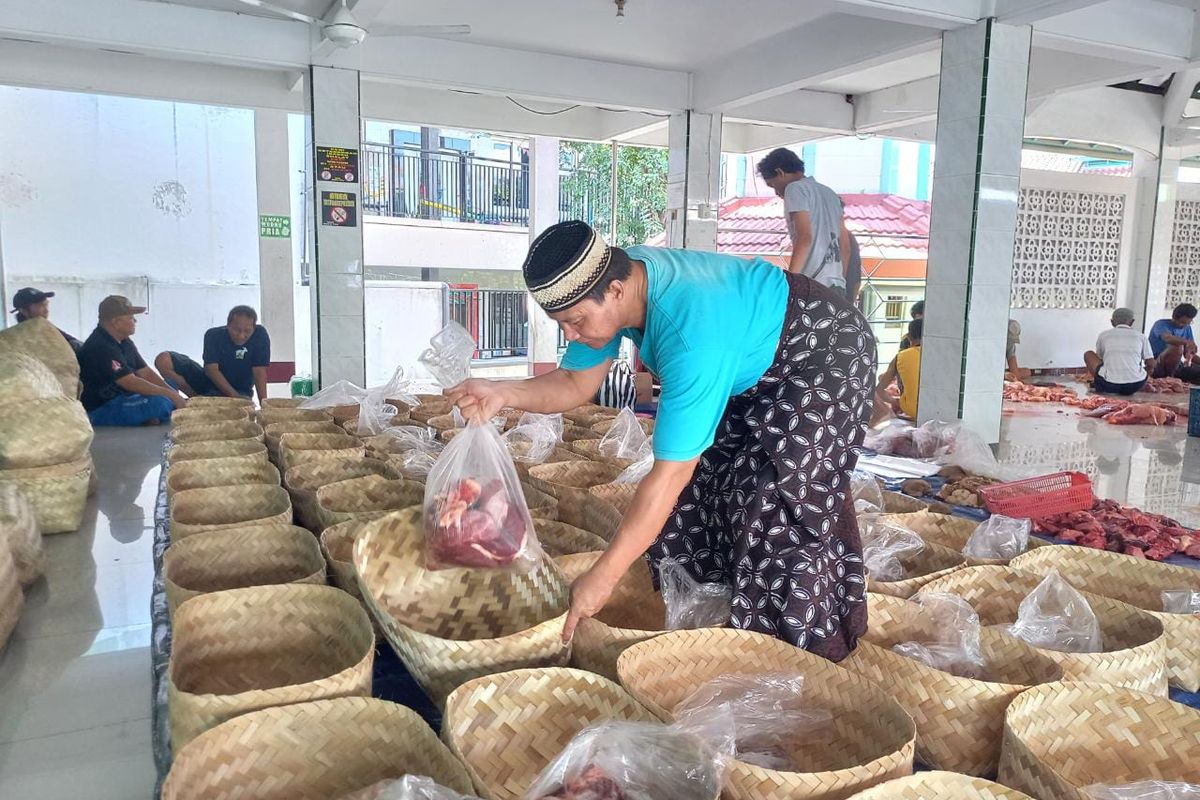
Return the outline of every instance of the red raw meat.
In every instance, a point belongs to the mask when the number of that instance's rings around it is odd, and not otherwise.
[[[1003,399],[1014,402],[1032,402],[1041,403],[1078,401],[1075,390],[1056,385],[1048,386],[1043,386],[1028,384],[1018,381],[1004,381]]]
[[[1185,394],[1190,390],[1190,386],[1179,378],[1170,377],[1168,378],[1152,378],[1148,379],[1142,391],[1149,393],[1173,394]]]
[[[1044,518],[1036,521],[1036,530],[1082,546],[1122,553],[1161,562],[1176,552],[1195,557],[1200,557],[1200,535],[1170,518],[1121,505],[1111,500],[1097,500],[1090,511],[1073,511]]]
[[[438,566],[482,567],[501,567],[512,563],[523,550],[528,532],[526,523],[518,504],[509,502],[502,480],[494,480],[482,487],[478,481],[468,478],[458,482],[451,491],[434,499],[431,511],[426,517],[437,521],[427,532],[432,569]]]
[[[1173,425],[1176,418],[1175,412],[1157,405],[1133,403],[1120,410],[1109,414],[1104,417],[1106,423],[1118,425],[1154,425],[1158,426]]]
[[[567,781],[562,787],[550,794],[544,796],[539,800],[628,800],[628,796],[613,779],[597,766],[589,765],[580,775]]]

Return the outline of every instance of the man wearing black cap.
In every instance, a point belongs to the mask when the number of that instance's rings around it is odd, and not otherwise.
[[[49,299],[55,296],[55,292],[46,292],[30,287],[26,287],[19,290],[13,297],[13,312],[16,316],[16,321],[20,323],[30,319],[37,318],[49,319]],[[83,344],[74,337],[59,329],[59,331],[77,354]]]
[[[84,387],[81,400],[93,426],[135,426],[168,422],[173,409],[186,406],[186,399],[168,385],[141,357],[131,338],[136,329],[136,316],[145,312],[146,308],[133,305],[126,297],[109,295],[99,304],[99,324],[79,351],[80,377]]]

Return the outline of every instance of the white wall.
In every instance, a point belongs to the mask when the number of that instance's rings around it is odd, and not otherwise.
[[[366,365],[368,385],[372,386],[387,383],[398,365],[415,366],[421,353],[428,348],[430,338],[440,330],[444,323],[446,283],[403,281],[366,281],[365,288]]]
[[[413,267],[422,268],[519,270],[527,254],[529,243],[528,229],[524,227],[490,226],[462,223],[368,216],[364,228],[364,257],[367,267]]]

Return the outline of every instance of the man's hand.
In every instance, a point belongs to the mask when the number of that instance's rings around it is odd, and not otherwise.
[[[570,608],[564,626],[562,637],[564,643],[569,643],[580,620],[591,618],[604,608],[611,596],[621,576],[613,576],[603,567],[603,561],[599,561],[587,572],[582,575],[573,583],[570,593]]]
[[[184,397],[177,393],[173,392],[167,395],[176,410],[181,409],[186,407],[189,401]]]
[[[495,416],[501,409],[510,404],[509,394],[503,382],[481,379],[470,379],[460,384],[444,391],[445,396],[458,406],[465,419],[477,422],[485,422]]]

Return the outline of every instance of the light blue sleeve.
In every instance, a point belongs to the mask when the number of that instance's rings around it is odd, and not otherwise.
[[[661,381],[662,391],[653,439],[655,459],[670,461],[686,461],[697,457],[713,443],[716,431],[728,404],[737,375],[737,358],[730,350],[703,349],[674,353],[662,359]]]
[[[601,364],[606,360],[615,359],[619,354],[622,337],[618,335],[608,342],[603,348],[597,349],[592,348],[579,342],[569,342],[560,363],[560,368],[570,371],[585,371]]]

